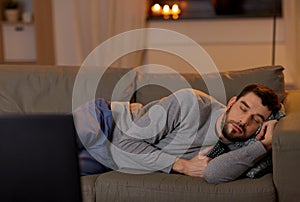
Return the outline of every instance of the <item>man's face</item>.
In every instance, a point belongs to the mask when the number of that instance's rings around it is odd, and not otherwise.
[[[269,111],[267,107],[262,105],[261,99],[255,94],[251,92],[242,97],[238,100],[236,100],[236,97],[232,98],[229,102],[227,106],[227,110],[223,128],[222,131],[223,135],[227,140],[234,141],[242,141],[246,140],[252,136],[257,130],[262,123],[271,115],[271,111]]]

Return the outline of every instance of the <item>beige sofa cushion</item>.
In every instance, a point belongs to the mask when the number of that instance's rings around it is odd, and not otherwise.
[[[202,76],[198,74],[164,74],[144,73],[140,73],[137,82],[137,86],[141,86],[142,83],[147,83],[150,85],[146,85],[138,89],[136,93],[136,102],[144,104],[168,95],[173,91],[173,89],[177,90],[188,87],[191,87],[208,93],[208,89],[205,82],[203,78],[208,79],[210,85],[214,83],[219,77],[216,73],[207,74]],[[281,66],[267,66],[235,71],[219,72],[224,84],[226,95],[225,102],[222,95],[218,94],[214,97],[225,104],[232,97],[238,94],[242,89],[242,88],[248,84],[256,83],[268,86],[274,90],[279,96],[282,101],[285,96],[284,77],[283,72],[284,68]],[[185,84],[188,82],[189,86]],[[171,91],[169,87],[171,87]]]
[[[264,176],[258,179],[245,179],[237,180],[233,182],[216,185],[206,183],[203,178],[192,177],[178,174],[153,173],[145,174],[127,174],[114,171],[102,174],[100,174],[95,183],[96,197],[97,201],[156,201],[194,201],[227,202],[235,201],[252,202],[257,202],[276,201],[276,192],[272,180],[272,175],[270,174]]]

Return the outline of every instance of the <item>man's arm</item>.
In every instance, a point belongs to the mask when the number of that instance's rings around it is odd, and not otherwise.
[[[209,161],[212,159],[208,157],[206,157],[206,153],[213,147],[209,147],[205,149],[201,151],[200,152],[200,153],[191,159],[187,160],[188,159],[178,158],[177,158],[172,167],[172,170],[176,172],[191,176],[199,177],[203,177],[204,173]]]
[[[239,177],[251,167],[261,158],[265,155],[267,151],[264,147],[261,142],[258,141],[250,145],[221,155],[211,160],[205,170],[204,175],[205,180],[209,183],[215,184],[227,182],[235,180]]]
[[[161,170],[165,172],[170,172],[170,167],[176,159],[176,156],[171,155],[156,147],[155,144],[165,138],[168,130],[169,121],[171,121],[166,117],[170,117],[165,113],[168,113],[168,109],[164,108],[158,103],[151,107],[148,111],[136,120],[126,132],[122,134],[118,141],[118,146],[122,151],[122,153],[126,155],[120,159],[115,159],[122,154],[118,153],[116,154],[114,160],[118,160],[117,162],[120,168],[125,169],[150,170],[150,171]]]
[[[210,161],[207,166],[204,173],[204,177],[207,182],[215,184],[232,181],[239,177],[250,168],[254,166],[254,164],[264,156],[267,152],[271,150],[272,146],[272,138],[275,126],[277,122],[276,120],[272,120],[265,123],[263,126],[261,132],[257,136],[258,141],[250,145],[221,155]]]
[[[120,138],[118,142],[119,148],[123,150],[125,155],[124,160],[120,159],[122,164],[121,167],[148,170],[160,170],[164,172],[170,172],[175,161],[178,156],[182,156],[193,142],[199,126],[200,112],[198,100],[191,90],[182,90],[160,101],[134,122],[134,123]]]

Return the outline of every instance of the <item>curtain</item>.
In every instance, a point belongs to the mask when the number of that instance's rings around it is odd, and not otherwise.
[[[84,61],[84,60],[92,50],[106,40],[118,34],[135,29],[144,28],[146,25],[146,0],[72,0],[72,4],[74,20],[74,27],[76,55],[78,61]],[[143,51],[139,51],[131,54],[115,62],[114,65],[120,67],[129,67],[141,65],[143,58]],[[122,47],[122,43],[112,47],[111,47],[109,51],[114,51],[114,49]],[[138,43],[144,43],[144,40],[138,40],[134,43],[130,43],[134,46]]]
[[[300,88],[300,82],[299,78],[300,72],[300,59],[299,55],[300,51],[300,1],[298,0],[284,0],[283,3],[283,11],[286,33],[285,31],[286,47],[286,58],[287,64],[286,68],[292,78],[293,81],[297,88]]]

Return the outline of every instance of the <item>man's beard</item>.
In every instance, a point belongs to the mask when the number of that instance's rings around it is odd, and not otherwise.
[[[229,124],[234,124],[239,125],[239,126],[242,130],[244,134],[245,131],[244,126],[239,124],[239,123],[232,121],[224,121],[222,125],[222,133],[224,137],[228,140],[233,142],[244,141],[248,139],[249,138],[241,137],[236,137],[237,131],[233,130],[232,129],[230,133],[229,131]]]
[[[249,138],[248,136],[247,138],[243,136],[236,137],[237,131],[236,131],[232,129],[230,133],[229,130],[229,126],[230,124],[234,124],[238,125],[241,129],[244,134],[245,132],[245,126],[239,123],[232,120],[226,120],[228,114],[231,109],[232,105],[226,112],[224,117],[222,121],[221,128],[222,126],[222,133],[224,137],[228,140],[232,142],[236,142],[248,140]]]

